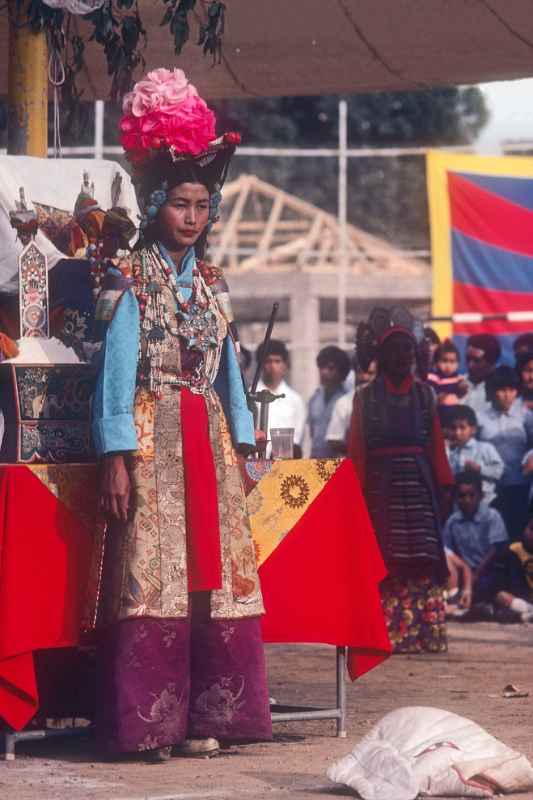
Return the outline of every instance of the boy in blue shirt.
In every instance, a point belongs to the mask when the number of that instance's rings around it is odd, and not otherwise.
[[[458,559],[466,564],[472,575],[472,596],[471,601],[473,605],[491,603],[501,585],[501,578],[495,562],[507,550],[508,538],[503,519],[497,511],[482,504],[483,493],[480,474],[471,471],[461,473],[456,477],[456,498],[458,510],[450,516],[445,526],[443,536],[447,553],[453,553],[455,558],[449,558],[452,574],[456,566],[453,562]],[[463,597],[463,605],[467,607],[469,598]],[[485,609],[491,613],[493,609]]]
[[[456,405],[450,411],[450,419],[451,437],[448,458],[454,477],[463,472],[475,472],[482,478],[483,500],[484,505],[490,505],[496,497],[496,485],[503,474],[505,466],[503,461],[496,449],[491,443],[478,441],[475,437],[477,432],[477,418],[474,410],[468,406]]]

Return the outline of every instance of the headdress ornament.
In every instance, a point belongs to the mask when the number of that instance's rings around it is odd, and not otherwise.
[[[208,185],[212,196],[210,222],[216,221],[221,189],[225,179],[230,160],[241,138],[238,133],[230,132],[216,138],[216,120],[214,112],[210,109],[181,69],[160,68],[152,71],[125,96],[123,103],[124,115],[120,122],[121,142],[133,169],[133,178],[138,188],[139,200],[144,213],[143,226],[147,226],[165,202],[169,185],[167,178],[177,171],[180,176],[190,174],[190,180],[200,180]]]
[[[409,310],[403,306],[396,306],[389,308],[375,307],[372,311],[367,322],[363,322],[358,325],[356,337],[356,353],[358,362],[365,371],[371,362],[377,358],[381,347],[392,335],[400,333],[408,336],[412,339],[416,350],[419,374],[426,374],[428,362],[427,345],[425,341],[423,324],[411,314]]]

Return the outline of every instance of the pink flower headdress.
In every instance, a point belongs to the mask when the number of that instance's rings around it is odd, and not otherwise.
[[[201,159],[225,147],[230,148],[232,154],[236,145],[240,143],[240,134],[228,133],[216,140],[216,120],[214,112],[210,109],[181,69],[159,68],[148,73],[145,79],[135,84],[133,90],[125,96],[123,103],[124,115],[120,121],[121,141],[128,159],[137,172],[142,172],[144,167],[155,158],[163,154],[170,155],[172,161],[184,159]]]

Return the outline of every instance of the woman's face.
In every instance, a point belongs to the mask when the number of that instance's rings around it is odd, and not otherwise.
[[[166,202],[161,208],[157,217],[157,229],[162,242],[172,249],[183,249],[194,245],[203,232],[209,220],[209,193],[206,187],[199,183],[183,183],[171,189],[168,193]]]
[[[395,333],[389,337],[383,345],[381,350],[380,363],[382,369],[388,377],[394,380],[402,380],[409,376],[412,372],[415,356],[415,351],[413,342],[410,337],[402,333]]]
[[[508,412],[516,399],[517,395],[517,390],[512,387],[504,387],[494,391],[494,405],[499,411]]]
[[[524,389],[529,393],[533,393],[533,359],[527,362],[522,369],[521,374],[521,378]]]

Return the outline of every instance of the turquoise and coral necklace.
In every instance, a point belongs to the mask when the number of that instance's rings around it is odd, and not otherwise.
[[[219,334],[217,316],[211,308],[208,293],[196,263],[192,267],[192,285],[191,294],[188,300],[182,294],[177,276],[161,248],[155,243],[140,251],[140,258],[138,282],[139,287],[138,296],[142,330],[147,342],[146,355],[149,365],[150,388],[157,393],[161,391],[163,354],[166,348],[165,341],[165,329],[171,336],[179,337],[185,342],[188,349],[195,349],[205,353],[217,347]],[[162,290],[164,284],[169,288],[177,307],[169,309]]]

